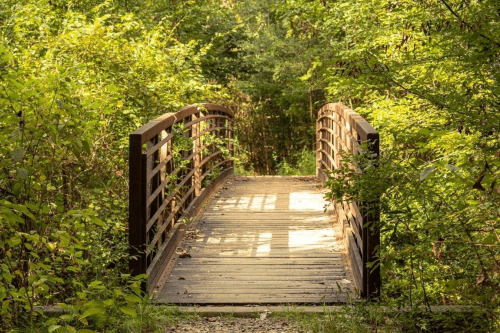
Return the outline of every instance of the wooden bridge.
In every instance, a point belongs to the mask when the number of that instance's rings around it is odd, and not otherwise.
[[[343,105],[328,103],[319,110],[317,124],[317,175],[309,177],[239,177],[233,175],[233,113],[220,105],[208,104],[189,106],[176,113],[165,114],[130,134],[129,240],[131,251],[130,270],[134,275],[147,274],[148,279],[143,288],[162,302],[181,304],[264,304],[335,303],[346,302],[348,297],[378,297],[380,290],[380,273],[376,255],[380,241],[377,210],[367,209],[367,203],[327,202],[322,187],[330,171],[341,166],[341,151],[357,154],[362,153],[361,144],[366,141],[372,156],[379,156],[379,135],[362,117]]]

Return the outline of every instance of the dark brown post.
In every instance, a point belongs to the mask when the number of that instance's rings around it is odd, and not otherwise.
[[[145,249],[146,250],[145,216],[146,210],[146,172],[145,174],[146,159],[142,152],[142,135],[138,134],[131,134],[129,137],[130,150],[129,151],[129,233],[130,255],[136,259],[129,259],[129,269],[131,274],[136,275],[145,274],[147,265]]]
[[[166,174],[171,174],[175,169],[174,159],[173,158],[167,163],[166,168]],[[167,156],[171,156],[173,152],[173,139],[172,139],[168,141],[167,146]],[[169,213],[173,212],[176,206],[176,201],[174,197],[170,202],[169,207],[170,205]],[[173,192],[174,187],[175,189],[175,181],[171,179],[169,185],[170,189],[167,195],[171,195]],[[170,226],[169,228],[173,227],[175,223],[175,219],[170,220]],[[174,129],[170,128],[169,128],[168,132],[170,132]]]
[[[195,155],[193,159],[193,167],[195,170],[193,177],[194,195],[199,196],[201,189],[201,171],[200,167],[201,163],[201,158],[202,158],[200,150],[201,150],[201,139],[199,136],[201,132],[200,127],[201,129],[201,121],[192,125],[192,137],[195,137],[194,143],[194,151]],[[192,115],[192,121],[196,120],[202,117],[201,111],[200,113]]]
[[[364,296],[370,299],[378,299],[380,295],[381,280],[380,273],[380,264],[375,268],[365,266],[370,262],[374,262],[378,259],[377,252],[380,245],[380,222],[379,199],[374,202],[370,202],[367,206],[368,210],[365,215],[364,222],[367,226],[363,226],[363,282]],[[379,133],[369,133],[367,139],[369,152],[372,156],[371,159],[378,159],[380,147],[379,137]]]
[[[322,120],[318,119],[317,118],[316,125],[316,176],[319,177],[320,175],[320,171],[322,167],[321,158],[322,152],[321,154],[320,150],[322,146],[320,139],[322,134],[321,131]]]
[[[234,157],[234,149],[233,145],[232,140],[234,136],[233,127],[233,119],[229,119],[228,121],[227,119],[228,131],[228,149],[230,153],[230,158]],[[234,160],[232,159],[230,163],[229,167],[234,167]]]

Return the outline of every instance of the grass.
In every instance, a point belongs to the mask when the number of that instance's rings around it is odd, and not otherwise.
[[[268,317],[280,318],[284,320],[292,327],[299,328],[307,332],[406,332],[479,332],[496,332],[494,323],[485,311],[453,311],[449,312],[439,311],[430,312],[424,309],[403,310],[381,306],[375,303],[365,303],[361,303],[332,307],[324,307],[324,313],[314,313],[308,312],[301,306],[291,306],[287,310],[269,313]],[[120,325],[114,332],[164,332],[167,327],[175,326],[181,320],[185,321],[196,320],[204,315],[200,313],[184,312],[180,307],[148,304],[142,313],[138,314],[137,318],[128,320]],[[209,315],[221,318],[234,318],[243,316],[237,313],[228,313],[230,314]],[[259,313],[246,313],[243,317],[259,318]]]
[[[413,332],[492,332],[496,332],[494,323],[484,311],[453,311],[449,312],[437,311],[430,312],[424,309],[407,310],[390,308],[370,303],[361,303],[353,305],[347,305],[333,308],[325,307],[324,314],[303,312],[299,306],[286,311],[272,313],[273,316],[283,318],[307,331],[314,332]]]
[[[471,310],[446,312],[442,311],[435,311],[431,312],[421,308],[420,309],[406,310],[386,307],[376,303],[360,303],[331,307],[325,306],[322,312],[311,312],[301,306],[291,306],[282,311],[273,312],[268,314],[268,318],[278,318],[287,322],[290,327],[301,329],[305,332],[401,332],[472,332],[476,333],[497,332],[497,326],[488,312],[481,310],[477,311]],[[205,315],[201,313],[183,311],[181,307],[170,305],[149,303],[136,306],[137,317],[125,319],[110,318],[110,323],[104,331],[100,330],[95,332],[146,333],[164,333],[169,327],[176,326],[181,321],[197,321],[200,317],[209,316],[224,319],[235,319],[239,317],[259,318],[260,314],[256,312],[219,314],[215,313]],[[32,325],[19,328],[14,332],[47,332],[47,326],[43,325]]]

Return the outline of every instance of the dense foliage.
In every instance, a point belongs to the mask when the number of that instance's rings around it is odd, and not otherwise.
[[[156,1],[120,0],[65,1],[59,0],[0,0],[0,326],[6,330],[17,325],[32,325],[51,332],[73,331],[79,328],[134,330],[119,318],[143,318],[144,301],[138,289],[140,281],[122,273],[127,272],[127,134],[158,115],[195,102],[210,101],[228,105],[236,111],[240,172],[271,174],[314,174],[314,141],[316,110],[326,101],[341,102],[361,113],[382,133],[382,152],[377,168],[367,168],[361,176],[344,170],[329,185],[332,198],[348,197],[357,200],[381,196],[382,245],[380,251],[383,284],[382,301],[386,304],[404,305],[471,304],[488,310],[487,315],[494,318],[500,292],[500,171],[499,104],[500,84],[500,2],[493,0],[412,0],[336,1],[332,0]],[[36,309],[58,303],[69,313],[45,319]],[[346,179],[355,180],[354,186],[347,186]]]

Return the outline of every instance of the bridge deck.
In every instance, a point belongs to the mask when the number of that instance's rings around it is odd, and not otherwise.
[[[227,181],[220,193],[214,197],[195,228],[187,233],[187,238],[178,250],[176,261],[172,262],[157,292],[158,301],[179,304],[238,304],[251,303],[255,304],[298,303],[333,303],[346,301],[345,291],[352,288],[350,274],[340,251],[342,242],[336,238],[336,230],[331,213],[324,213],[324,194],[317,188],[318,182],[314,177],[236,177]]]

